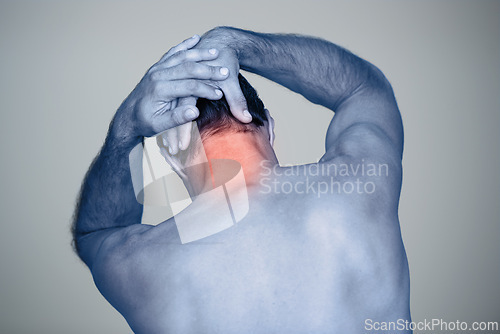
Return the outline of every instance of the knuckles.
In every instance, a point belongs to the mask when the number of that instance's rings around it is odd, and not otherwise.
[[[208,57],[203,52],[208,54],[208,50],[179,50],[168,57],[164,62],[160,62],[152,66],[147,72],[136,89],[136,95],[140,96],[135,103],[135,115],[138,128],[142,132],[141,135],[148,136],[164,131],[169,128],[183,124],[189,121],[186,117],[183,108],[175,108],[178,104],[171,101],[187,96],[204,96],[215,97],[215,90],[210,90],[210,86],[220,86],[216,81],[226,79],[220,72],[220,67],[198,62],[199,58]],[[158,110],[158,101],[162,106]],[[180,79],[186,77],[190,79]],[[210,84],[213,80],[214,84]]]
[[[187,60],[188,56],[188,51],[191,51],[189,50],[180,50],[171,55],[166,61],[168,67],[169,67],[174,63],[184,62]]]
[[[159,81],[161,78],[161,72],[159,70],[155,70],[149,74],[150,80],[153,81]]]
[[[161,86],[159,85],[159,81],[157,80],[155,80],[151,82],[150,86],[149,90],[150,88],[151,95],[156,96],[160,96],[162,92]]]
[[[193,92],[197,91],[199,84],[196,80],[185,80],[184,84],[187,91],[193,91]]]
[[[182,65],[182,66],[184,71],[192,76],[193,76],[199,73],[199,68],[196,63],[192,62],[187,62]]]

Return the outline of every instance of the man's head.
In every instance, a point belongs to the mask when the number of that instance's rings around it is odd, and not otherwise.
[[[196,120],[199,131],[203,138],[223,132],[253,132],[259,128],[269,123],[268,114],[263,104],[256,91],[240,73],[238,77],[240,86],[247,103],[248,110],[252,117],[252,121],[247,124],[242,123],[233,116],[224,96],[219,100],[198,99],[197,106],[200,112],[199,116]]]
[[[193,131],[190,145],[188,149],[179,151],[175,156],[164,155],[167,161],[184,181],[189,190],[198,187],[194,185],[204,184],[205,180],[205,161],[213,159],[228,159],[237,161],[242,165],[245,172],[245,176],[249,181],[252,174],[259,169],[261,161],[277,161],[272,147],[274,139],[274,121],[255,90],[241,74],[238,77],[240,86],[247,103],[248,110],[253,120],[249,123],[243,123],[234,117],[230,110],[229,105],[225,97],[215,101],[199,98],[196,106],[199,111],[199,116],[196,121],[198,135]],[[158,144],[162,147],[162,141],[158,139]]]

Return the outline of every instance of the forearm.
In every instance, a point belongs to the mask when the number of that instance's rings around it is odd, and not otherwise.
[[[141,143],[142,137],[133,135],[129,127],[130,123],[125,116],[123,111],[119,110],[110,126],[106,140],[100,152],[91,166],[84,180],[82,187],[78,205],[75,214],[75,219],[73,228],[74,240],[77,250],[79,250],[79,242],[91,233],[128,225],[141,223],[142,211],[142,205],[137,202],[133,188],[129,164],[129,154],[135,145]]]
[[[202,43],[207,47],[218,47],[234,53],[241,69],[263,76],[300,94],[312,102],[322,105],[334,111],[335,115],[327,132],[326,147],[327,151],[337,143],[340,136],[348,129],[355,125],[364,124],[379,132],[381,136],[386,136],[397,150],[402,152],[403,131],[399,110],[390,84],[380,70],[368,62],[354,55],[348,51],[330,42],[312,37],[285,34],[264,34],[227,27],[220,27],[210,31],[203,36]]]

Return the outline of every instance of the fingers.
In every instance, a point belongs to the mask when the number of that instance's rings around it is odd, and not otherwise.
[[[239,120],[244,123],[249,123],[253,119],[248,111],[247,103],[245,98],[241,90],[238,79],[226,82],[222,88],[225,97],[227,101],[230,108],[232,114]]]
[[[204,82],[194,79],[185,79],[187,80],[168,81],[164,82],[160,82],[156,85],[155,90],[156,96],[163,97],[169,100],[176,98],[189,97],[197,97],[204,98],[212,100],[217,100],[221,98],[222,94],[221,90],[210,85]]]
[[[229,71],[226,67],[214,66],[193,62],[186,62],[169,68],[161,69],[156,69],[150,72],[151,79],[156,80],[173,80],[188,79],[211,80],[218,80],[216,81],[224,80],[228,77]]]
[[[163,156],[166,158],[165,155],[169,155],[170,154],[168,151],[169,147],[167,138],[169,132],[175,131],[175,128],[172,128],[165,131],[164,131],[156,136],[157,144],[158,145]]]
[[[192,122],[187,122],[169,130],[165,131],[162,135],[163,144],[170,154],[174,155],[183,150],[187,149],[189,145],[191,140],[191,136]],[[186,98],[179,99],[178,107],[184,107],[189,110],[191,106],[195,109],[196,99],[197,98],[190,97]]]
[[[191,138],[192,122],[188,123],[186,123],[177,127],[177,130],[179,150],[186,150],[190,144]],[[184,98],[179,100],[179,106],[190,106],[188,105],[195,106],[196,104],[196,98],[192,97],[187,97],[189,98]]]
[[[179,160],[175,157],[169,154],[165,148],[160,145],[160,151],[162,156],[164,157],[166,161],[173,169],[182,179],[187,180],[187,176],[184,172],[182,166],[182,165]]]
[[[151,120],[154,133],[159,133],[169,129],[173,130],[165,133],[165,146],[168,146],[170,154],[176,154],[179,150],[179,138],[175,127],[193,121],[199,115],[199,111],[195,106],[189,105],[179,106],[174,109],[162,114],[155,115],[152,121]]]
[[[179,145],[178,142],[177,127],[176,127],[166,131],[163,136],[164,140],[164,145],[168,148],[168,152],[172,155],[174,155],[178,153],[179,149],[178,150]]]
[[[186,50],[180,51],[167,58],[162,62],[157,65],[158,67],[162,68],[175,66],[184,62],[192,61],[190,62],[210,61],[216,59],[220,53],[215,49],[192,49],[190,50]]]
[[[192,123],[186,123],[177,127],[178,135],[178,149],[181,150],[186,150],[188,147],[191,139],[191,135]]]
[[[174,54],[180,51],[182,51],[190,49],[196,45],[200,40],[200,36],[199,35],[195,35],[185,40],[177,45],[173,47],[161,58],[159,62],[162,62]]]

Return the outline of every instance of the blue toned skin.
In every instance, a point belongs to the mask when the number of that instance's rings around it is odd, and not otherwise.
[[[182,100],[193,96],[211,99],[219,99],[222,95],[221,91],[208,84],[208,80],[223,80],[228,76],[221,74],[220,67],[204,65],[200,62],[217,58],[218,54],[216,49],[191,49],[199,42],[200,36],[195,36],[170,49],[157,63],[150,68],[140,82],[118,109],[110,125],[107,137],[101,151],[92,164],[85,178],[76,211],[73,231],[75,244],[78,254],[87,265],[92,268],[100,245],[108,236],[128,226],[138,231],[148,228],[140,225],[143,207],[136,201],[130,175],[128,156],[133,147],[141,142],[143,138],[191,121],[199,115],[195,106],[182,103]]]
[[[389,82],[376,67],[334,44],[317,38],[294,35],[264,34],[227,27],[220,27],[179,44],[153,66],[118,110],[112,122],[104,145],[85,178],[73,228],[77,252],[91,270],[96,285],[103,295],[124,317],[135,333],[365,333],[367,322],[403,322],[410,319],[408,266],[398,219],[398,206],[402,174],[403,130],[400,114]],[[195,104],[196,98],[219,99],[223,91],[234,116],[243,123],[251,121],[237,78],[240,69],[255,73],[280,84],[335,113],[325,139],[326,153],[318,163],[295,167],[280,167],[273,150],[273,121],[268,112],[266,124],[255,131],[235,134],[229,131],[203,140],[207,157],[237,160],[243,166],[248,192],[249,212],[237,225],[201,240],[182,245],[172,219],[155,226],[141,225],[142,207],[135,199],[130,177],[128,154],[143,138],[180,125],[187,127],[198,114]],[[188,129],[169,132],[167,142],[172,155],[188,146]],[[211,182],[209,174],[187,175],[188,188],[202,189]],[[188,207],[184,213],[202,221],[211,207],[199,202],[196,208]],[[305,110],[304,117],[315,117]],[[391,332],[410,332],[403,328]],[[363,171],[362,177],[353,171]]]

